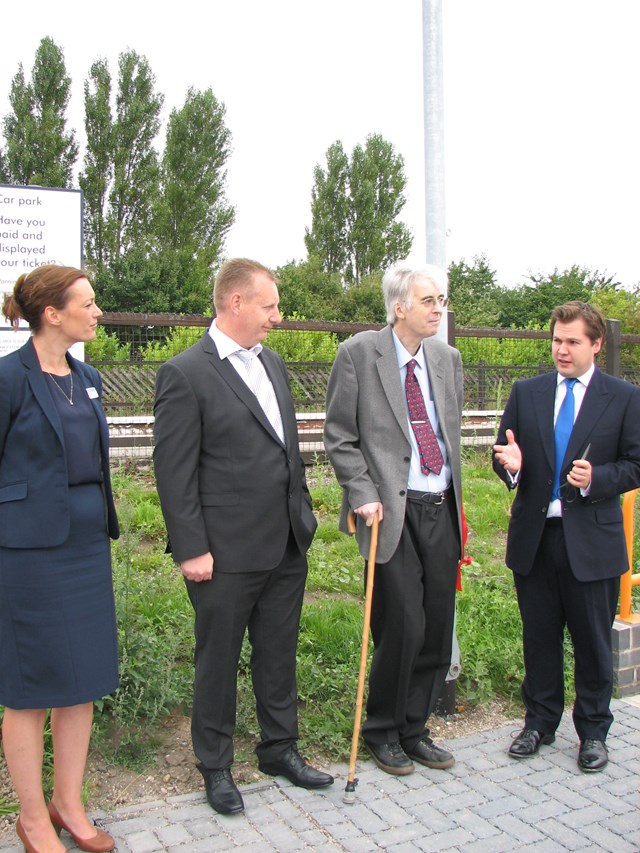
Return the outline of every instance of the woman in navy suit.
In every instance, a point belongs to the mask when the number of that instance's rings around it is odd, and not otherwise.
[[[22,318],[28,322],[33,335],[22,348],[0,359],[0,669],[0,704],[5,706],[2,730],[5,759],[22,809],[15,828],[28,853],[55,853],[66,850],[59,838],[61,829],[67,830],[81,850],[110,851],[115,840],[88,820],[80,799],[90,735],[94,701],[118,688],[117,638],[109,539],[119,535],[110,483],[107,423],[100,404],[101,382],[98,371],[68,355],[70,345],[94,339],[100,310],[95,302],[94,291],[83,270],[47,264],[21,276],[4,300],[3,314],[15,328]],[[42,785],[43,729],[50,708],[54,756],[54,780],[52,800],[46,805]]]

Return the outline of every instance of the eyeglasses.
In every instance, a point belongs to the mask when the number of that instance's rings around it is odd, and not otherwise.
[[[435,307],[437,301],[440,307],[446,307],[449,301],[448,297],[440,295],[437,298],[432,296],[426,297],[422,300],[423,303],[426,307],[431,308]]]

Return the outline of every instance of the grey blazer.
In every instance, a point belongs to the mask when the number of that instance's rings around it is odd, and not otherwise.
[[[386,563],[397,549],[404,521],[411,448],[404,392],[390,325],[381,330],[361,332],[340,345],[328,384],[326,420],[324,438],[325,447],[343,490],[343,499],[340,528],[346,532],[347,512],[366,503],[381,501],[384,508],[384,520],[379,529],[377,562]],[[461,494],[460,431],[463,396],[461,356],[457,350],[434,338],[426,338],[423,345],[432,393],[450,464],[459,525],[461,531]],[[361,555],[367,559],[371,530],[358,518],[356,534]]]

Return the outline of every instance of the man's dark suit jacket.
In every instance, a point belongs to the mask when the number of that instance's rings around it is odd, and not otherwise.
[[[588,459],[593,466],[591,486],[588,497],[577,496],[573,502],[563,501],[562,512],[565,543],[572,572],[579,581],[592,581],[619,576],[629,568],[619,495],[640,486],[640,388],[603,373],[596,368],[581,405],[562,466],[561,483],[565,481],[573,463],[590,443]],[[526,576],[531,570],[542,535],[551,498],[554,469],[554,406],[558,375],[554,372],[515,382],[501,421],[497,444],[506,444],[506,430],[511,429],[522,452],[522,470],[511,512],[505,563],[515,572]],[[494,471],[512,488],[509,476],[493,456]]]
[[[31,339],[24,346],[0,359],[0,547],[15,548],[44,548],[58,546],[67,539],[70,527],[67,456],[74,448],[66,448],[60,419]],[[108,446],[108,425],[99,401],[101,379],[97,370],[67,354],[67,361],[84,388],[95,388],[98,396],[90,398],[99,424],[102,471],[107,513],[108,532],[112,539],[118,538],[119,533],[110,480]]]
[[[284,553],[291,528],[302,554],[308,550],[316,527],[298,443],[296,422],[285,365],[279,355],[264,347],[260,357],[273,384],[282,416],[286,447],[280,441],[256,399],[227,358],[221,360],[211,336],[206,332],[198,343],[160,367],[156,382],[154,463],[161,503],[174,559],[179,562],[210,552],[214,558],[214,571],[237,572],[268,570],[278,565]]]

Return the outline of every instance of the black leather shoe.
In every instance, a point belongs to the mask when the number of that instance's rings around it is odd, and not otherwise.
[[[541,744],[547,745],[552,744],[555,740],[555,735],[545,734],[529,728],[524,728],[513,741],[508,752],[509,756],[516,759],[520,759],[527,758],[537,753]]]
[[[220,814],[236,814],[244,811],[244,805],[242,797],[233,780],[229,768],[211,771],[199,768],[204,778],[206,795],[209,805]]]
[[[299,753],[297,747],[292,743],[285,752],[273,760],[259,763],[259,770],[265,774],[274,776],[281,775],[297,786],[309,789],[321,788],[333,784],[334,778],[330,775],[314,768],[305,761]]]
[[[399,776],[404,775],[408,775],[414,772],[414,765],[402,748],[399,742],[394,742],[383,744],[375,744],[365,743],[367,749],[378,767],[384,771],[390,774]]]
[[[608,751],[605,742],[601,740],[591,739],[585,739],[581,744],[578,757],[578,767],[584,772],[598,772],[604,769],[608,762]]]
[[[436,745],[428,736],[424,735],[412,748],[405,750],[407,756],[411,759],[423,765],[433,769],[447,769],[453,766],[455,762],[453,755],[446,750]]]

